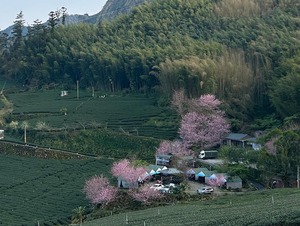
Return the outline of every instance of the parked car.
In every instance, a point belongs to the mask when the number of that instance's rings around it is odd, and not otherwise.
[[[215,190],[211,187],[206,186],[204,187],[198,188],[197,191],[198,194],[210,194]]]
[[[159,184],[154,184],[149,188],[156,190],[161,190],[164,186],[165,185]]]
[[[169,183],[171,184],[165,185],[160,189],[158,190],[162,193],[173,193],[173,192],[176,187],[177,186],[173,183]]]
[[[173,183],[170,183],[169,186],[175,188],[177,186]]]
[[[171,191],[170,186],[168,185],[164,185],[163,187],[158,190],[162,193],[170,193]]]

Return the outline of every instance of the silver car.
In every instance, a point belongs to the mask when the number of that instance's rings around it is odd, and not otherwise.
[[[198,194],[210,194],[215,190],[211,187],[206,186],[204,187],[198,188],[197,191]]]

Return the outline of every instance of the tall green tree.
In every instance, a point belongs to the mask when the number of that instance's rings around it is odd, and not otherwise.
[[[67,14],[67,8],[66,7],[62,7],[61,9],[62,19],[62,25],[65,25]]]
[[[52,32],[58,23],[59,19],[59,12],[57,11],[50,11],[48,15],[49,15],[48,22],[47,20],[48,26],[51,28]]]
[[[294,126],[290,128],[283,130],[277,129],[271,132],[265,145],[265,149],[262,153],[258,166],[261,171],[270,179],[276,176],[280,176],[283,181],[285,186],[290,186],[290,181],[296,179],[297,168],[300,164],[300,131],[299,126]]]
[[[22,43],[24,39],[23,38],[23,32],[25,20],[24,21],[23,13],[21,10],[20,12],[17,16],[14,22],[12,30],[12,51],[19,51],[21,47]]]
[[[276,109],[280,116],[283,118],[291,116],[300,112],[300,74],[293,73],[277,80],[272,88],[271,96],[271,100],[273,105]]]

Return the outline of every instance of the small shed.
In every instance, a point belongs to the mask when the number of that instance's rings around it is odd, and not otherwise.
[[[234,177],[229,177],[227,180],[226,185],[226,189],[241,189],[242,187],[242,179],[238,176],[232,176]]]
[[[195,157],[193,156],[181,156],[183,157],[179,157],[177,161],[177,165],[181,166],[185,166],[194,167],[195,163]]]
[[[0,139],[4,139],[4,130],[0,130]]]
[[[248,139],[253,138],[247,134],[237,133],[230,133],[228,134],[223,139],[222,144],[224,145],[240,147],[246,147],[247,141]]]
[[[218,186],[220,187],[225,185],[227,181],[228,175],[225,173],[213,173],[208,179],[208,181],[206,183],[210,185]]]
[[[260,149],[261,151],[261,143],[260,145],[257,141],[257,138],[253,137],[246,139],[247,145],[251,146],[253,150],[259,151]]]
[[[167,168],[169,169],[162,170],[160,171],[161,179],[164,183],[174,183],[178,184],[182,182],[184,178],[183,173],[184,175],[183,171],[179,170],[176,168]]]
[[[167,176],[170,175],[176,175],[184,173],[182,171],[175,168],[169,168],[167,169],[161,170],[160,173]]]
[[[167,169],[167,168],[166,166],[154,165],[148,165],[146,168],[147,173],[151,175],[160,174],[160,171],[163,170]]]
[[[118,177],[118,187],[121,188],[138,188],[138,181],[131,183],[128,182],[121,177]]]
[[[164,154],[159,154],[161,155],[157,155],[155,156],[156,160],[156,165],[167,166],[169,166],[172,160],[172,155]]]
[[[212,171],[211,171],[206,168],[202,167],[203,168],[193,168],[186,171],[186,175],[191,179],[193,179],[201,183],[207,183],[209,179],[210,176],[216,172]]]

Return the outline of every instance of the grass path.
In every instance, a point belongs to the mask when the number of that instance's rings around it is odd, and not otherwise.
[[[0,125],[4,125],[4,122],[5,116],[11,113],[12,113],[13,109],[13,104],[5,97],[3,93],[1,94],[0,95],[0,100],[3,104],[5,106],[1,109],[0,110]]]

